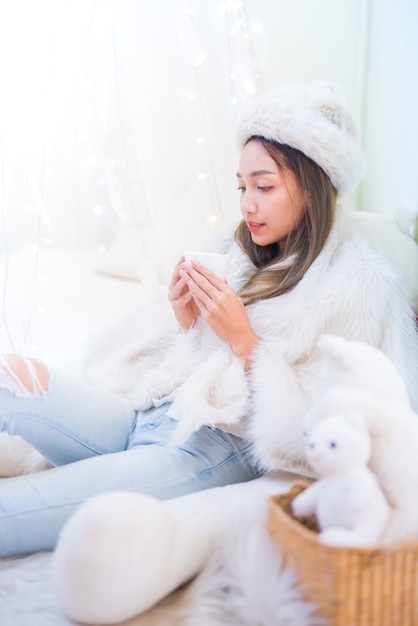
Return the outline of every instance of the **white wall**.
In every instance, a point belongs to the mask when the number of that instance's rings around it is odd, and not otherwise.
[[[368,65],[366,71],[366,96],[363,120],[364,130],[364,142],[369,162],[369,168],[362,187],[361,204],[363,209],[391,214],[401,207],[416,211],[418,207],[418,161],[417,157],[418,133],[418,3],[414,0],[375,0],[372,4],[373,10],[371,16],[368,37]]]

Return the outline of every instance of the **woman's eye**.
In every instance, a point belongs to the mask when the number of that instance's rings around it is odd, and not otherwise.
[[[258,190],[262,192],[267,192],[269,191],[274,188],[271,186],[265,186],[267,187],[262,186],[258,186],[257,189]],[[244,192],[246,191],[246,187],[242,186],[240,186],[236,189],[239,191]]]

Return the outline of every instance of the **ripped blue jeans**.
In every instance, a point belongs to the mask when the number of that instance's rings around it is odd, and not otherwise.
[[[24,387],[11,369],[0,372],[0,430],[21,437],[36,448],[54,467],[39,472],[0,480],[0,557],[53,549],[62,527],[79,505],[93,496],[115,490],[141,492],[164,500],[192,492],[232,483],[244,482],[255,478],[261,474],[252,456],[250,442],[213,427],[203,427],[180,446],[168,445],[177,421],[167,417],[168,404],[142,412],[135,411],[127,399],[68,377],[54,370],[47,370],[47,381],[40,382],[30,362],[30,378],[37,382],[32,386]]]

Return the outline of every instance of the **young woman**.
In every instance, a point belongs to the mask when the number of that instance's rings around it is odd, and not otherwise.
[[[69,379],[39,363],[17,355],[4,356],[0,373],[0,429],[27,439],[55,467],[39,473],[3,480],[0,486],[0,556],[52,549],[63,524],[79,505],[93,495],[114,490],[140,491],[164,499],[225,484],[251,480],[268,469],[279,468],[311,474],[303,456],[303,418],[315,394],[321,360],[316,341],[324,332],[364,341],[383,350],[395,362],[413,397],[417,366],[416,336],[407,292],[387,261],[351,232],[336,209],[337,195],[352,191],[364,172],[364,161],[352,118],[340,94],[328,84],[282,86],[254,101],[236,124],[241,153],[237,175],[242,220],[233,235],[224,235],[219,251],[229,252],[239,263],[241,271],[224,282],[200,263],[185,264],[182,257],[174,270],[169,289],[169,299],[179,330],[162,336],[144,327],[131,365],[110,357],[114,372],[125,366],[130,372],[123,387],[114,379],[112,391]]]

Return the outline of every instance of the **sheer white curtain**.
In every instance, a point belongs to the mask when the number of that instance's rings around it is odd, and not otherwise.
[[[130,0],[19,0],[0,3],[1,86],[0,118],[2,173],[2,251],[48,243],[63,246],[107,246],[117,225],[136,224],[144,236],[145,230],[162,255],[175,229],[182,246],[186,235],[215,223],[223,212],[222,205],[233,201],[233,194],[225,190],[223,170],[232,168],[231,118],[241,99],[255,92],[263,55],[264,35],[262,26],[248,16],[244,2],[232,0],[225,3],[162,0],[158,3]]]
[[[61,246],[98,245],[106,239],[106,230],[117,221],[112,212],[105,210],[108,204],[103,166],[105,135],[100,115],[103,89],[102,84],[105,65],[101,59],[107,35],[100,2],[38,0],[34,2],[22,0],[0,1],[0,203],[0,295],[1,321],[0,334],[0,350],[26,349],[40,283],[50,277],[40,274],[43,250]],[[12,321],[14,332],[9,331]]]
[[[102,3],[96,2],[38,0],[34,2],[18,0],[12,2],[2,1],[0,5],[0,77],[1,81],[0,120],[2,172],[2,212],[8,247],[14,249],[47,241],[59,245],[84,245],[103,238],[98,233],[101,208],[107,201],[103,174],[103,155],[104,131],[100,116],[103,85],[112,69],[107,69],[102,54],[107,36],[105,21],[100,11]],[[5,246],[5,232],[0,245]]]
[[[166,280],[176,257],[187,245],[202,246],[209,232],[225,217],[225,206],[235,213],[234,175],[235,155],[231,137],[231,120],[241,100],[255,93],[265,55],[264,29],[241,0],[222,2],[183,0],[140,1],[134,0],[16,0],[12,2],[0,0],[0,156],[1,160],[0,253],[1,326],[7,328],[7,311],[20,312],[21,332],[1,333],[1,351],[28,344],[38,285],[49,276],[40,274],[41,262],[51,249],[92,248],[103,254],[102,265],[121,264],[126,274],[139,276],[151,266]]]
[[[170,270],[175,259],[188,245],[201,246],[212,228],[237,209],[234,177],[236,156],[231,131],[233,117],[240,102],[256,92],[266,54],[264,30],[255,13],[250,15],[243,1],[237,0],[221,3],[189,0],[165,1],[158,3],[138,3],[133,1],[113,4],[113,33],[119,104],[123,108],[121,138],[130,163],[122,187],[129,195],[139,232],[143,235],[143,244],[147,253],[155,252],[165,271]]]
[[[202,232],[219,219],[237,211],[233,178],[236,156],[231,129],[236,110],[242,101],[262,89],[286,80],[330,79],[339,81],[354,105],[361,110],[362,91],[357,78],[362,71],[364,0],[342,0],[337,8],[332,0],[299,0],[295,2],[264,0],[159,0],[36,0],[0,1],[0,78],[1,82],[0,119],[2,174],[2,217],[10,250],[49,240],[56,245],[87,246],[108,245],[117,224],[134,223],[155,227],[163,251],[175,233],[181,250],[187,233],[202,237]],[[6,247],[2,231],[1,250]],[[189,226],[182,227],[183,217]]]

